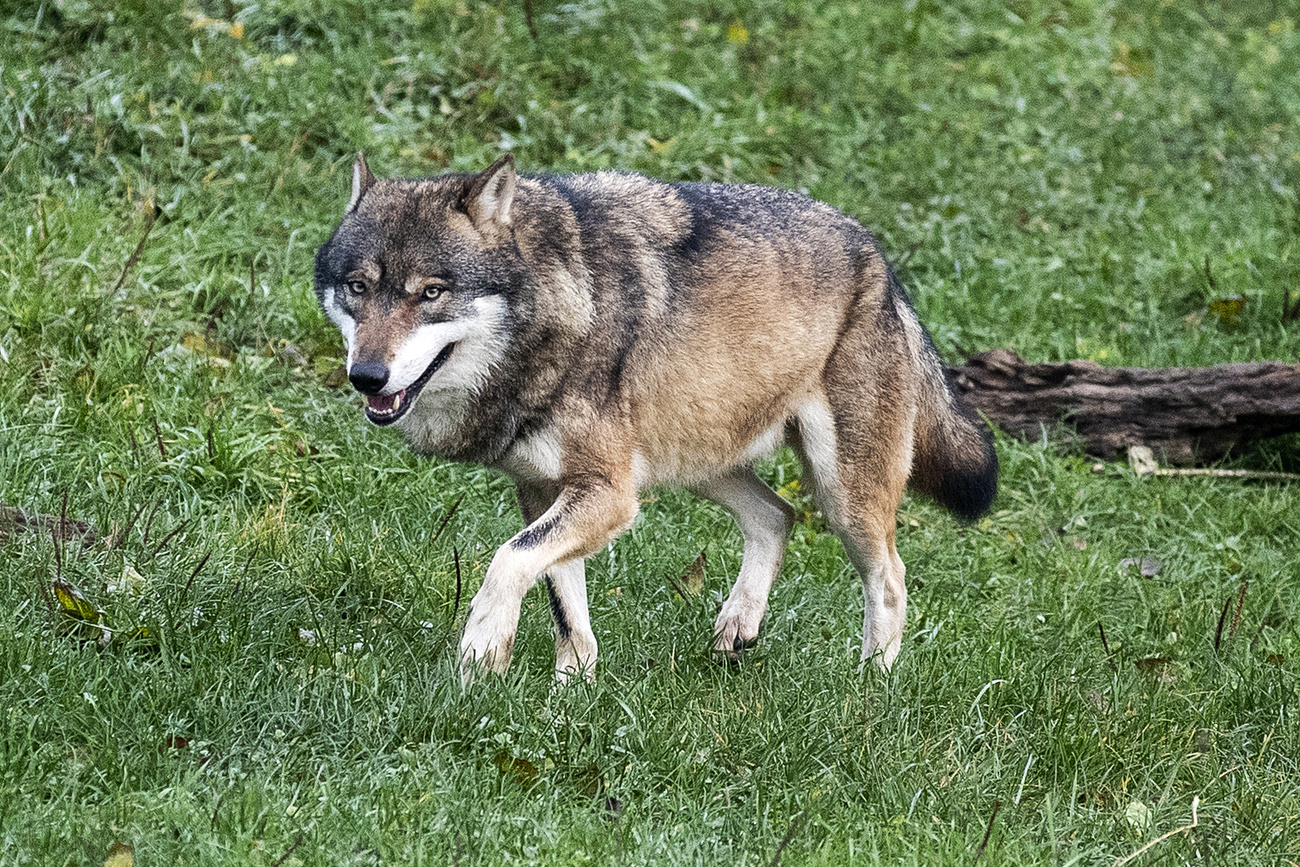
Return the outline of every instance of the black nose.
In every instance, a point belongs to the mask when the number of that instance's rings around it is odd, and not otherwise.
[[[389,371],[387,367],[381,363],[373,362],[361,362],[353,364],[349,372],[349,379],[356,390],[366,395],[376,395],[380,393],[388,381]]]

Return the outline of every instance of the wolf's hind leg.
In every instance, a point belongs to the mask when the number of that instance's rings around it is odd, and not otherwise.
[[[545,578],[553,618],[556,653],[556,679],[563,684],[573,675],[582,675],[589,681],[594,681],[597,652],[597,643],[590,623],[587,600],[584,560],[579,559],[550,568]]]
[[[733,515],[743,536],[743,554],[740,572],[715,622],[714,631],[714,655],[733,660],[740,650],[754,643],[766,608],[771,587],[779,571],[793,521],[793,509],[755,475],[751,467],[741,467],[693,488],[695,493],[720,504]]]
[[[864,598],[864,621],[861,654],[861,662],[874,661],[882,670],[889,671],[899,654],[905,622],[907,593],[905,583],[905,568],[895,548],[893,527],[878,542],[875,533],[865,539],[850,531],[841,531],[839,535],[862,579]]]
[[[861,661],[873,660],[881,669],[889,670],[900,651],[906,610],[905,568],[895,548],[896,510],[901,501],[911,459],[909,418],[889,413],[879,403],[865,412],[842,409],[847,421],[838,424],[826,402],[816,401],[801,408],[796,449],[813,479],[813,488],[820,507],[863,581],[864,619]],[[851,436],[837,436],[839,430],[851,431]]]

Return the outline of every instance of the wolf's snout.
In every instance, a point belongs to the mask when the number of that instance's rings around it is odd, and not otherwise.
[[[356,390],[366,395],[378,395],[387,384],[389,376],[389,369],[381,363],[371,362],[361,362],[353,365],[348,374],[350,381]]]

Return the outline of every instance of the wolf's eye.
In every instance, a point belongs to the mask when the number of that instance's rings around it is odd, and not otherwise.
[[[441,281],[430,281],[423,284],[421,289],[424,300],[436,300],[448,288],[448,284]]]
[[[346,286],[350,294],[355,295],[363,295],[366,291],[366,285],[363,281],[356,280],[347,282]]]

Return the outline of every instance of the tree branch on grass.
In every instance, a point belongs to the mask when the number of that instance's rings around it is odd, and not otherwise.
[[[1134,446],[1147,446],[1169,463],[1182,465],[1218,460],[1243,443],[1300,431],[1300,365],[1260,362],[1185,368],[1107,368],[1089,360],[1028,364],[1010,350],[1000,349],[974,355],[964,364],[947,368],[955,392],[971,407],[1007,433],[1030,439],[1061,423],[1071,426],[1086,452],[1111,459]]]

